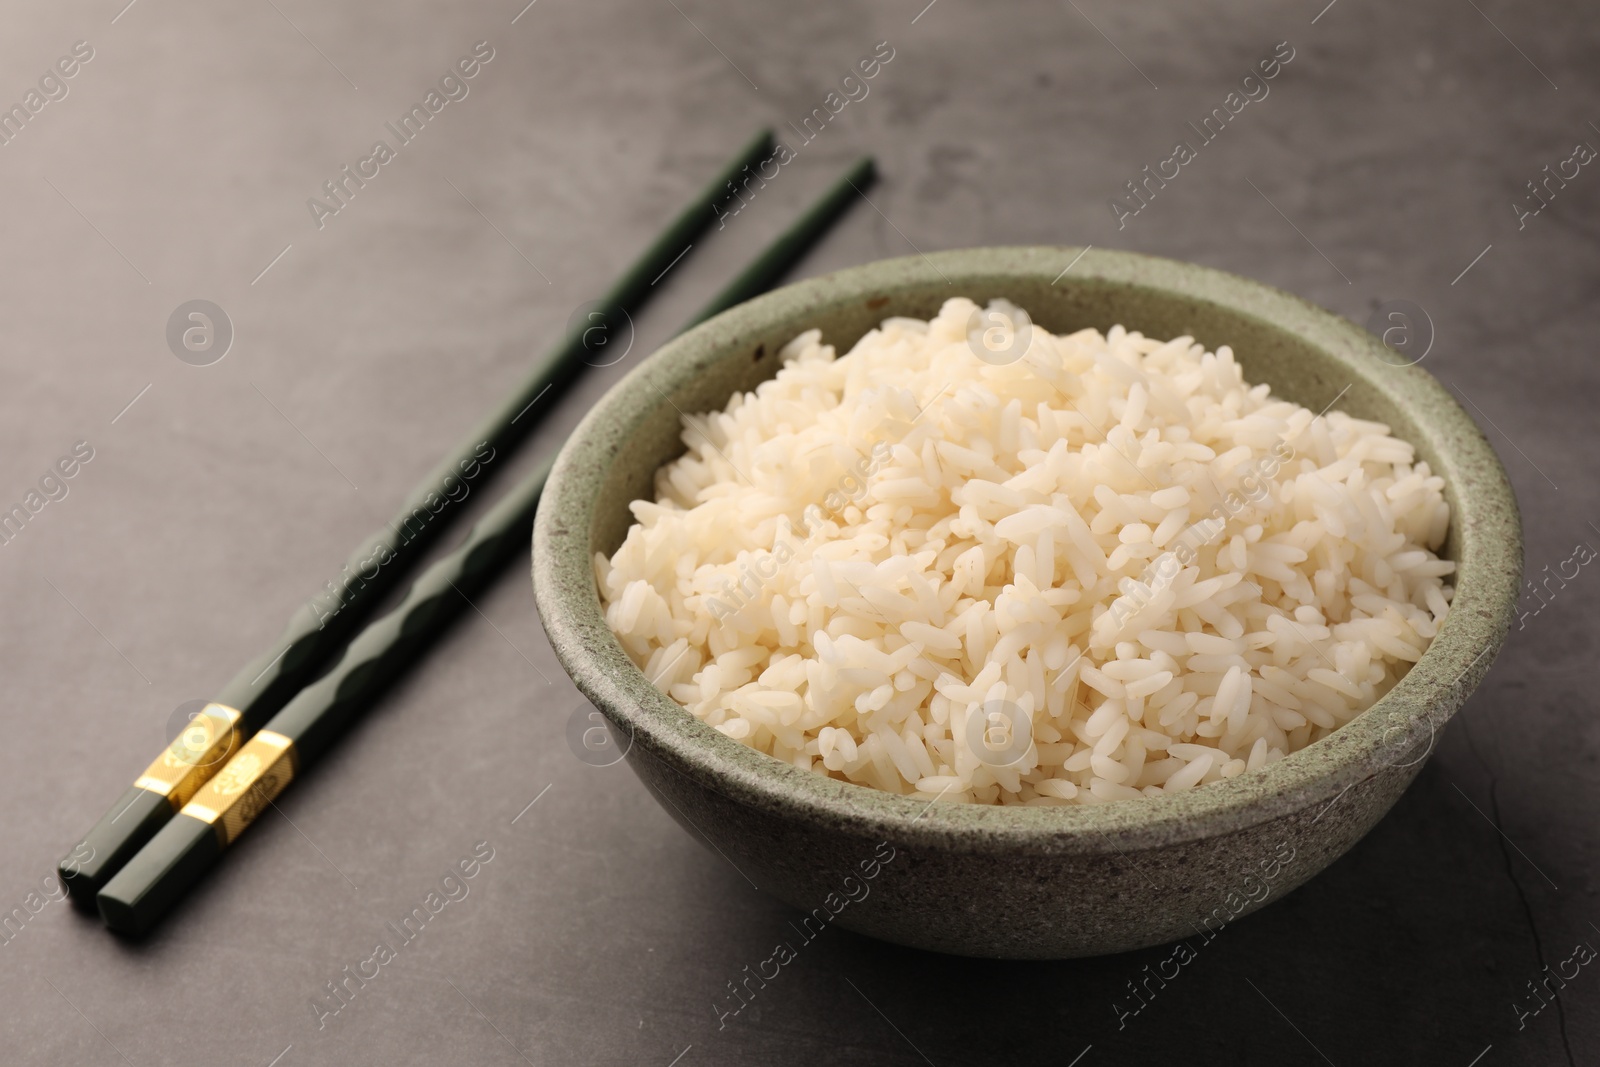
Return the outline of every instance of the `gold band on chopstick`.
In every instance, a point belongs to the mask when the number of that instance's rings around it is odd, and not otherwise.
[[[270,730],[262,730],[243,746],[221,771],[207,781],[180,812],[212,825],[221,843],[226,846],[240,834],[293,779],[299,758],[292,739]]]
[[[180,810],[209,778],[232,756],[239,745],[240,737],[236,724],[241,717],[239,710],[212,702],[192,719],[164,753],[153,762],[135,782],[135,786],[165,796],[175,812]]]

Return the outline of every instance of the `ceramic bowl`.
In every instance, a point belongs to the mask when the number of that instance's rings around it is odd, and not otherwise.
[[[796,923],[797,937],[832,924],[900,944],[975,957],[1060,958],[1119,952],[1214,932],[1307,881],[1351,847],[1388,811],[1433,751],[1439,732],[1486,673],[1509,628],[1521,581],[1521,530],[1513,493],[1496,455],[1469,417],[1431,376],[1341,317],[1260,283],[1195,265],[1124,253],[1030,246],[963,250],[877,262],[795,284],[740,305],[672,341],[619,382],[588,415],[559,454],[535,526],[533,572],[537,603],[555,651],[579,689],[604,714],[637,775],[671,815],[757,886],[809,914]],[[653,495],[653,473],[681,453],[680,414],[711,410],[777,372],[779,348],[805,329],[818,328],[841,354],[886,316],[931,317],[955,295],[1009,299],[1054,333],[1119,324],[1160,339],[1188,334],[1209,348],[1230,344],[1249,381],[1317,411],[1327,406],[1390,425],[1444,480],[1453,520],[1442,555],[1459,563],[1453,609],[1426,654],[1382,700],[1334,734],[1268,767],[1180,794],[1090,806],[1022,807],[934,804],[804,772],[723,736],[652,687],[604,623],[591,563],[594,552],[613,553],[631,523],[629,501]]]

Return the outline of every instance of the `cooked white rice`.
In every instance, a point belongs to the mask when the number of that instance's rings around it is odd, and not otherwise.
[[[1054,337],[1009,304],[950,299],[934,320],[888,319],[841,358],[812,329],[784,347],[779,374],[716,412],[684,418],[687,453],[657,472],[655,501],[634,501],[635,524],[614,556],[594,559],[608,625],[662,691],[723,734],[804,769],[897,793],[979,803],[1084,804],[1182,791],[1260,768],[1327,735],[1372,705],[1424,652],[1449,608],[1453,564],[1436,558],[1450,521],[1441,482],[1387,426],[1270,398],[1268,386],[1246,384],[1228,346],[1209,353],[1187,336],[1161,342],[1119,328]]]

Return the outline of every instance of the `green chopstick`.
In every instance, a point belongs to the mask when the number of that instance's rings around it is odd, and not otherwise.
[[[763,130],[745,146],[594,305],[590,318],[572,325],[528,377],[413,489],[389,524],[363,541],[341,569],[339,576],[297,611],[275,644],[242,669],[159,756],[58,865],[59,876],[76,903],[90,907],[99,889],[173,817],[244,742],[304,687],[342,646],[458,510],[453,504],[469,494],[465,487],[504,451],[516,447],[538,420],[524,417],[552,389],[558,394],[583,371],[591,351],[586,341],[594,313],[610,321],[643,304],[661,278],[689,249],[735,195],[734,186],[774,151],[771,130]]]
[[[679,331],[684,332],[710,318],[769,289],[796,263],[876,178],[875,162],[871,156],[864,156],[851,165],[795,223],[771,242],[758,258],[751,263]]]
[[[302,690],[113,877],[97,896],[100,913],[111,930],[136,936],[147,931],[172,907],[287,785],[325,751],[342,730],[417,658],[510,559],[527,550],[533,519],[554,460],[547,460],[492,507],[452,553],[425,569],[395,609],[367,626],[328,674]],[[871,158],[863,158],[685,326],[685,330],[771,287],[826,231],[874,175]]]

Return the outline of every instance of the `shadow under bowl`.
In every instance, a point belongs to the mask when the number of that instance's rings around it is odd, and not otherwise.
[[[949,953],[1000,958],[1062,958],[1122,952],[1216,929],[1301,885],[1349,849],[1384,815],[1420,770],[1444,726],[1484,676],[1510,627],[1521,580],[1522,540],[1515,500],[1500,461],[1470,418],[1429,374],[1400,360],[1373,336],[1334,314],[1270,287],[1213,269],[1135,254],[1049,247],[962,250],[874,263],[795,284],[740,305],[670,342],[611,389],[577,428],[557,459],[535,525],[533,574],[538,608],[557,655],[577,686],[605,715],[639,778],[677,821],[710,844],[756,886],[807,912],[803,937],[829,923],[903,945]],[[806,772],[726,738],[654,688],[626,654],[604,621],[593,571],[593,554],[615,552],[631,524],[630,501],[652,497],[655,471],[682,453],[681,414],[716,410],[779,371],[778,350],[802,331],[816,327],[841,354],[887,316],[931,317],[956,294],[983,303],[1004,296],[1053,333],[1118,324],[1160,339],[1189,334],[1209,349],[1231,345],[1248,381],[1319,412],[1331,403],[1352,416],[1387,423],[1445,481],[1452,526],[1441,555],[1458,563],[1453,609],[1426,653],[1382,700],[1330,736],[1267,767],[1180,794],[1087,806],[1027,807],[933,804]]]

